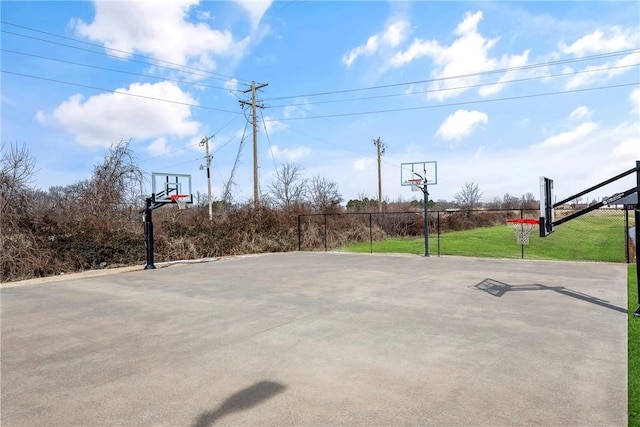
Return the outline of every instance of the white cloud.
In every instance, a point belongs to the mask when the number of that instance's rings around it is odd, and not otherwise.
[[[595,83],[605,81],[622,74],[635,68],[634,66],[640,62],[640,52],[636,52],[624,56],[618,60],[606,62],[596,65],[587,66],[576,74],[567,79],[565,86],[566,89],[569,90]],[[567,66],[563,72],[574,72],[575,70]]]
[[[376,52],[378,48],[378,35],[374,35],[368,38],[366,43],[355,48],[344,54],[342,60],[344,64],[349,68],[357,58],[362,55],[370,55]]]
[[[42,123],[55,123],[75,135],[75,139],[79,144],[90,147],[108,147],[115,142],[127,137],[144,140],[169,135],[184,137],[196,135],[200,129],[200,123],[191,120],[191,106],[164,102],[124,94],[132,94],[150,98],[165,99],[187,104],[197,104],[196,100],[170,81],[151,84],[132,83],[128,89],[122,88],[110,93],[93,96],[87,99],[77,93],[61,104],[50,114],[38,112],[37,116]]]
[[[637,48],[639,27],[625,27],[615,26],[605,30],[597,29],[590,33],[581,37],[572,43],[568,44],[564,42],[559,42],[557,55],[568,55],[580,58],[590,55],[620,51]],[[582,69],[575,69],[571,67],[565,67],[563,73],[577,73],[567,79],[565,88],[569,90],[608,80],[629,71],[636,69],[635,65],[640,62],[640,52],[632,52],[618,58],[587,66]]]
[[[588,107],[584,106],[580,106],[571,112],[569,116],[569,119],[573,121],[578,121],[585,118],[589,118],[592,114],[593,113]]]
[[[154,1],[94,1],[95,15],[93,22],[87,23],[79,19],[71,22],[79,35],[104,44],[106,48],[116,49],[121,52],[109,52],[124,58],[131,56],[126,52],[138,52],[162,60],[180,64],[188,64],[211,70],[217,67],[213,55],[222,55],[236,57],[241,56],[249,42],[248,38],[237,42],[229,30],[222,31],[210,28],[206,23],[192,23],[187,20],[189,9],[198,5],[199,0],[173,0],[160,2]]]
[[[471,135],[480,125],[489,123],[487,114],[477,111],[470,111],[461,109],[448,116],[436,132],[436,135],[439,136],[445,140],[454,141],[458,141],[463,138]]]
[[[450,45],[442,45],[436,40],[424,40],[416,38],[406,50],[398,52],[391,58],[390,63],[391,67],[400,67],[423,57],[430,57],[437,67],[431,72],[431,78],[435,79],[430,88],[436,92],[429,93],[428,98],[442,100],[456,96],[468,90],[460,87],[476,85],[480,80],[479,72],[526,65],[529,52],[525,51],[520,55],[504,55],[499,59],[491,58],[488,53],[498,42],[498,38],[488,39],[478,32],[478,26],[483,17],[483,13],[479,11],[473,14],[467,11],[462,22],[456,27],[454,34],[458,36]],[[481,88],[479,94],[483,96],[497,93],[505,87],[504,83]],[[515,77],[517,71],[511,71],[498,80],[504,82]],[[452,79],[455,76],[467,76]]]
[[[526,65],[528,61],[529,49],[520,55],[504,55],[499,62],[498,68],[511,69],[515,68],[515,70],[507,71],[498,79],[498,83],[480,87],[479,92],[479,96],[486,97],[498,93],[505,87],[505,83],[511,80],[514,80],[522,74],[534,74],[530,72],[524,73],[520,70],[516,69]],[[540,70],[533,72],[540,74]]]
[[[173,151],[171,147],[167,145],[167,141],[165,137],[160,137],[153,141],[147,148],[148,153],[155,157],[165,155]]]
[[[586,122],[581,124],[576,128],[570,131],[563,132],[549,137],[542,142],[539,146],[546,147],[550,147],[567,146],[582,143],[584,139],[595,131],[598,127],[596,123],[592,122]]]
[[[638,37],[638,28],[622,28],[618,26],[614,26],[605,33],[602,30],[598,29],[591,33],[582,37],[569,45],[562,42],[559,44],[559,48],[562,53],[581,57],[592,54],[613,52],[628,49],[636,48]]]
[[[296,147],[291,149],[287,148],[281,149],[276,145],[273,145],[270,151],[273,158],[283,158],[290,162],[295,162],[308,155],[311,151],[311,149],[307,147]]]
[[[640,158],[640,137],[636,137],[635,139],[633,138],[619,142],[617,146],[616,145],[612,151],[612,155],[616,157],[620,158],[621,162],[627,162],[632,161]]]
[[[360,56],[366,56],[376,54],[381,50],[387,48],[392,48],[396,47],[404,41],[407,37],[409,29],[409,22],[400,18],[389,24],[383,32],[370,36],[365,43],[350,50],[342,56],[342,62],[349,68]]]
[[[223,85],[224,88],[229,90],[232,91],[237,91],[238,89],[238,81],[236,78],[232,78],[232,79],[225,81]]]
[[[263,17],[266,12],[270,7],[272,3],[272,0],[234,0],[248,13],[252,26],[252,28],[256,29]]]
[[[309,103],[308,98],[296,98],[292,105],[289,105],[283,108],[283,117],[288,118],[292,117],[296,114],[296,117],[307,117],[309,112],[312,107]]]
[[[409,27],[408,21],[403,20],[398,20],[388,25],[385,31],[382,35],[383,44],[392,47],[396,47],[406,39]]]
[[[355,171],[360,172],[367,170],[371,165],[373,161],[369,158],[358,158],[360,159],[355,160],[352,165],[352,169]]]
[[[281,121],[276,120],[269,116],[265,116],[263,122],[263,128],[260,130],[264,130],[266,127],[266,132],[270,135],[276,132],[281,129],[286,128],[286,124],[285,126]]]
[[[630,96],[630,100],[632,104],[632,113],[639,114],[640,114],[640,88],[636,88],[631,92]]]

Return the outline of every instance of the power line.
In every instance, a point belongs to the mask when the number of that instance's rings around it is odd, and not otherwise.
[[[275,105],[270,105],[271,108],[282,108],[292,106],[301,106],[357,101],[405,96],[410,96],[429,93],[433,93],[476,88],[485,86],[489,86],[535,80],[539,80],[558,77],[562,77],[587,73],[607,71],[618,69],[634,67],[640,66],[640,62],[635,64],[623,65],[594,69],[582,70],[571,72],[524,78],[503,81],[482,83],[472,85],[460,86],[445,88],[424,90],[407,93],[398,93],[355,98],[345,98],[341,99],[289,104]]]
[[[560,65],[569,63],[594,60],[640,52],[640,48],[631,49],[581,57],[547,62],[516,67],[505,68],[473,73],[429,79],[407,82],[359,88],[331,91],[307,94],[291,95],[265,99],[265,101],[269,101],[287,99],[302,97],[312,97],[336,94],[388,88],[402,86],[458,79],[473,77],[477,77],[485,75],[515,71],[519,71],[555,65]]]
[[[175,153],[182,152],[182,148],[170,151],[164,152],[158,155],[153,156],[140,160],[140,163],[146,162],[153,159],[163,156]],[[234,121],[238,119],[239,114],[224,125],[215,132],[212,138],[216,136],[220,132],[228,126]],[[188,147],[195,147],[199,145],[200,141],[194,143],[188,144],[184,147],[190,148]],[[211,153],[212,157],[217,151],[215,151]],[[222,145],[218,150],[218,152],[221,147],[222,149]]]
[[[284,121],[301,120],[319,118],[341,117],[396,112],[438,108],[456,106],[469,105],[522,99],[549,96],[572,93],[583,92],[632,86],[640,85],[640,82],[627,83],[616,85],[561,91],[543,93],[490,99],[473,101],[468,101],[453,103],[415,107],[380,110],[346,113],[325,115],[313,117],[280,118],[267,120],[270,121]]]
[[[213,75],[201,74],[204,73],[211,73],[200,69],[199,73],[183,70],[184,67],[179,65],[172,67],[165,66],[149,63],[151,62],[127,58],[127,61],[148,65],[152,65],[158,68],[179,72],[200,77],[210,78],[223,81],[227,81],[228,79]],[[120,57],[102,52],[70,45],[53,41],[3,30],[0,30],[0,32],[17,36],[36,40],[73,49],[91,53],[93,54],[106,56],[112,58],[123,59]],[[162,62],[168,62],[166,61],[161,61],[150,58],[152,60]],[[104,47],[105,51],[111,48]],[[140,56],[145,57],[141,55],[133,54],[135,56]],[[193,68],[192,66],[187,68]]]
[[[274,166],[274,170],[277,170],[277,167],[273,151],[273,147],[272,147],[267,129],[266,123],[264,119],[263,113],[261,108],[260,113],[262,120],[262,122],[269,147],[269,152],[271,156]]]
[[[474,88],[480,87],[513,83],[574,75],[586,73],[592,73],[639,66],[640,62],[635,64],[615,66],[593,69],[587,69],[564,73],[508,80],[504,81],[482,83],[473,85],[459,86],[448,88],[434,89],[411,92],[412,93],[401,93],[363,97],[310,102],[276,105],[272,105],[273,108],[281,108],[291,106],[300,106],[324,104],[387,98],[403,96],[410,96],[422,94]],[[182,80],[177,79],[165,78],[120,70],[48,57],[34,54],[1,48],[0,51],[21,55],[79,66],[90,68],[97,69],[158,80],[167,81],[207,88],[233,91],[227,88]]]
[[[7,25],[59,38],[76,42],[82,44],[97,47],[102,49],[127,55],[141,58],[178,67],[182,69],[188,69],[206,73],[211,75],[224,77],[224,80],[233,79],[245,82],[249,82],[249,80],[243,79],[190,66],[180,64],[143,55],[128,51],[108,47],[95,43],[85,41],[70,37],[64,36],[57,34],[26,26],[5,21],[0,21],[3,25]],[[56,44],[60,44],[51,41],[2,30],[2,32]],[[73,46],[61,44],[64,46],[73,47]],[[99,53],[101,52],[89,51],[92,52]],[[169,67],[160,67],[164,69]]]
[[[81,63],[54,58],[7,49],[1,48],[0,51],[21,55],[42,59],[79,66],[124,74],[154,79],[159,80],[168,81],[190,85],[214,89],[230,90],[230,89],[222,87],[193,82],[190,82],[183,80],[167,78],[145,74],[136,73],[127,71]]]
[[[159,98],[143,95],[126,92],[115,91],[111,89],[107,89],[98,87],[76,83],[30,75],[22,73],[13,72],[5,70],[0,70],[3,73],[9,74],[46,81],[91,89],[111,93],[158,101],[187,106],[197,108],[228,113],[236,115],[241,114],[236,111],[225,110],[223,109],[178,101]]]

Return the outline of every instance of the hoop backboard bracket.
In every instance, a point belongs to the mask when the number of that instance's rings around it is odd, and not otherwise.
[[[428,161],[424,162],[419,162],[401,163],[401,186],[411,186],[415,187],[415,180],[420,178],[421,182],[420,186],[437,185],[437,161]]]
[[[164,173],[153,172],[152,175],[152,201],[157,204],[176,203],[176,199],[175,196],[181,195],[185,195],[187,199],[186,203],[191,204],[193,203],[193,199],[191,181],[191,175],[186,174]],[[185,200],[182,196],[181,201]]]
[[[539,227],[540,237],[545,237],[555,230],[554,221],[555,223],[555,210],[553,206],[554,194],[554,184],[553,180],[546,177],[540,176],[540,210]]]

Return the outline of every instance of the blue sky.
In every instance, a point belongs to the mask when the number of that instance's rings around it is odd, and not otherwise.
[[[259,143],[260,190],[266,191],[276,168],[288,161],[301,165],[307,178],[318,175],[337,183],[345,201],[362,196],[377,197],[377,161],[373,139],[380,137],[386,146],[382,164],[383,196],[389,200],[416,198],[409,188],[400,186],[400,163],[423,161],[438,161],[438,185],[430,188],[431,198],[451,200],[467,181],[479,184],[485,202],[508,193],[517,196],[530,192],[538,197],[538,176],[554,177],[557,196],[563,198],[630,168],[640,156],[640,7],[638,2],[514,2],[214,1],[179,0],[162,2],[114,1],[1,1],[2,143],[25,143],[38,163],[33,185],[43,189],[87,179],[113,143],[128,138],[143,171],[191,174],[195,191],[206,193],[205,151],[197,142],[211,135],[213,195],[219,198],[238,154],[242,135],[246,132],[232,193],[236,202],[249,200],[253,193],[251,131],[239,102],[252,81],[269,84],[258,93],[261,101]],[[632,178],[592,195],[598,198],[633,186]]]

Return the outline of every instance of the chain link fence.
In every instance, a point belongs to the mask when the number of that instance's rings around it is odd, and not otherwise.
[[[557,227],[555,232],[544,238],[539,237],[538,225],[533,226],[527,245],[517,242],[515,228],[522,232],[526,225],[507,222],[511,219],[538,219],[539,209],[461,210],[429,211],[428,252],[430,256],[448,255],[532,259],[551,259],[585,261],[632,262],[635,249],[629,243],[629,232],[633,225],[633,215],[624,209],[603,208],[591,212]],[[425,254],[424,215],[422,211],[408,211],[406,212],[313,214],[298,216],[298,250],[303,251],[322,251],[338,250],[358,252],[380,253],[384,252]],[[557,209],[556,219],[574,213],[572,209],[563,210]]]

